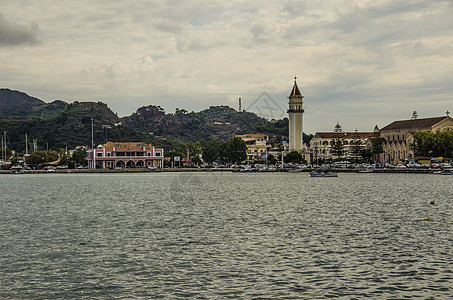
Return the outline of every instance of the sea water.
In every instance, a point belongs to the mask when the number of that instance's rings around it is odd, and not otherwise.
[[[339,178],[311,178],[305,173],[211,173],[78,174],[1,175],[0,180],[0,299],[96,298],[101,299],[137,298],[191,298],[204,299],[241,298],[245,299],[394,298],[421,298],[444,299],[453,296],[453,203],[452,198],[453,176],[417,174],[339,174]]]

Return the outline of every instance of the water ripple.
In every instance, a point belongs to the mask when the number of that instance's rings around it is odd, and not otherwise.
[[[453,275],[451,257],[453,207],[450,199],[453,178],[412,174],[344,174],[331,180],[318,180],[302,174],[238,174],[149,173],[143,174],[67,174],[3,176],[0,183],[4,196],[0,201],[0,268],[0,299],[98,298],[199,298],[302,299],[337,298],[355,299],[366,298],[446,298],[452,295]],[[430,200],[436,200],[436,205],[430,205]]]

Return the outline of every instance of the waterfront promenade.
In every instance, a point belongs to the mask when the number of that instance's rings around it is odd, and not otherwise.
[[[289,169],[279,170],[258,170],[248,171],[231,168],[163,168],[151,170],[144,168],[128,168],[124,169],[57,169],[53,172],[49,173],[47,170],[22,170],[23,174],[50,174],[57,173],[61,174],[70,173],[84,173],[82,174],[91,173],[142,173],[157,172],[155,173],[164,172],[224,172],[247,173],[264,173],[289,172]],[[373,169],[373,173],[389,173],[393,174],[396,173],[427,174],[431,173],[431,169],[412,169],[409,168],[405,169]],[[357,173],[358,169],[338,168],[333,168],[329,170],[339,173]],[[0,174],[11,174],[11,170],[0,170]],[[300,171],[302,173],[310,173],[313,169],[308,168]]]

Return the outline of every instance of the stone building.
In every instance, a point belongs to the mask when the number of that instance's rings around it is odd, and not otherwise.
[[[381,162],[385,162],[395,164],[405,161],[409,159],[414,159],[414,153],[411,145],[412,145],[414,141],[413,134],[418,131],[436,132],[438,130],[444,131],[445,130],[453,130],[453,118],[447,115],[443,117],[421,118],[415,118],[408,120],[395,121],[382,128],[380,131],[380,135],[383,140],[384,153],[380,157]]]
[[[310,148],[313,154],[313,159],[329,159],[338,158],[332,155],[332,147],[334,138],[336,133],[332,132],[316,132],[314,136],[310,142]],[[356,137],[358,137],[363,148],[365,148],[370,138],[373,137],[374,132],[342,132],[343,143],[345,152],[343,157],[350,158],[352,154],[351,152],[351,148],[355,141]]]

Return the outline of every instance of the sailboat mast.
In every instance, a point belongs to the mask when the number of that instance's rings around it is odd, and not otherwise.
[[[91,127],[92,143],[92,152],[93,158],[92,156],[93,162],[93,169],[96,169],[96,160],[95,156],[96,158],[94,147],[94,120],[95,119],[91,118]]]
[[[4,159],[5,163],[7,159],[6,160],[7,156],[7,150],[6,152],[7,146],[6,131],[4,131]]]

